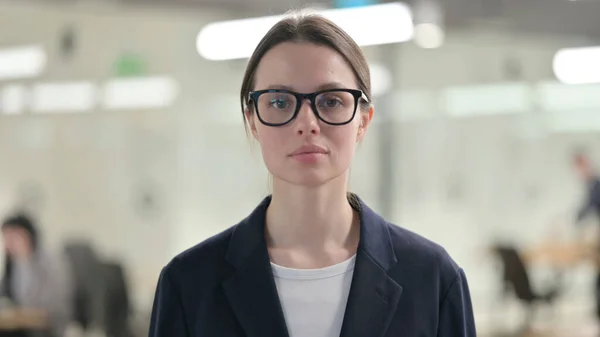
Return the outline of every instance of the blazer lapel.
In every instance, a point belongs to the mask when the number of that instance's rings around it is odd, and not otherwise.
[[[397,262],[386,222],[378,215],[367,207],[358,197],[352,195],[350,201],[355,200],[354,206],[361,214],[361,235],[353,278],[341,332],[341,337],[379,337],[384,336],[396,310],[402,291],[402,287],[386,274]]]
[[[233,232],[226,258],[236,269],[235,273],[222,284],[225,293],[237,318],[248,337],[280,336],[287,337],[288,333],[270,264],[270,260],[264,236],[265,213],[271,198],[266,198],[255,210],[252,214],[238,225]]]

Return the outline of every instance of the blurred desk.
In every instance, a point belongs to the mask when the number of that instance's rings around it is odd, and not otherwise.
[[[46,314],[43,311],[27,309],[9,309],[7,310],[0,310],[0,336],[7,336],[6,332],[45,330],[48,326],[48,322]]]
[[[568,243],[545,243],[540,245],[532,247],[523,251],[523,258],[527,263],[546,262],[557,267],[571,267],[578,264],[590,261],[595,263],[600,266],[600,259],[598,253],[598,247],[594,244]]]

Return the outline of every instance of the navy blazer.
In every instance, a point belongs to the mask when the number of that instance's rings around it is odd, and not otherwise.
[[[443,248],[419,236],[386,221],[357,198],[354,206],[360,214],[360,237],[354,273],[340,337],[475,337],[476,333],[469,290],[465,275]],[[235,226],[203,242],[175,257],[161,272],[155,296],[151,319],[149,337],[231,337],[236,336],[259,337],[289,337],[272,272],[264,232],[266,210],[271,200],[268,196],[248,217]]]

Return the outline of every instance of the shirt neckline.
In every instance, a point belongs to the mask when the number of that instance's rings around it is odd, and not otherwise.
[[[322,268],[310,269],[300,269],[284,267],[271,262],[272,271],[275,278],[302,280],[313,280],[334,277],[348,272],[353,270],[355,266],[356,254],[344,261],[333,265]]]

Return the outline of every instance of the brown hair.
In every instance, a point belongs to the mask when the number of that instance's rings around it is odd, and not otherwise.
[[[369,66],[361,49],[351,37],[338,26],[329,20],[319,15],[300,11],[287,16],[272,27],[261,40],[253,53],[247,65],[241,88],[240,97],[242,113],[246,122],[244,111],[247,107],[251,111],[252,107],[248,95],[254,88],[256,71],[261,60],[267,52],[279,44],[286,42],[307,42],[328,47],[338,52],[348,63],[355,74],[358,86],[371,102],[371,86]],[[369,109],[369,103],[361,100],[361,110]],[[246,131],[248,126],[245,122]]]

